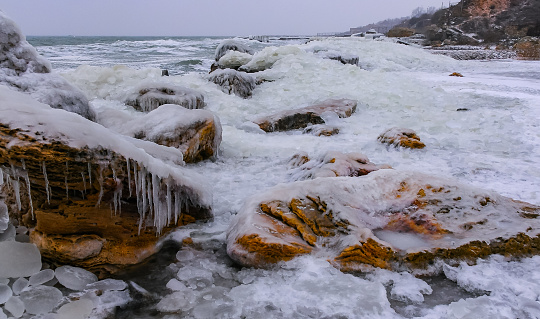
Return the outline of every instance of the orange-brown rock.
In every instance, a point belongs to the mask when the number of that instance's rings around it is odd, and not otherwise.
[[[514,48],[517,54],[518,58],[523,59],[537,60],[540,59],[540,39],[538,38],[526,37],[514,45]]]
[[[113,272],[123,267],[140,262],[155,252],[158,239],[173,228],[210,217],[211,212],[208,199],[202,197],[204,192],[193,181],[181,182],[180,175],[185,174],[186,181],[192,176],[185,168],[169,165],[150,155],[140,148],[147,144],[129,145],[131,141],[77,115],[55,110],[38,104],[19,113],[2,111],[4,116],[0,121],[8,124],[0,124],[0,191],[9,207],[10,217],[30,228],[30,238],[40,249],[43,257],[54,263],[67,264],[84,267],[97,272]],[[100,139],[104,145],[116,145],[118,150],[91,145]],[[63,129],[75,122],[79,131],[69,135],[70,129]],[[9,94],[1,107],[10,108]],[[32,116],[36,117],[40,125],[32,124]],[[24,106],[13,104],[13,109]],[[15,114],[13,118],[6,117]]]
[[[390,29],[387,34],[387,37],[409,37],[415,34],[415,30],[409,28],[401,27],[395,27],[391,29]]]
[[[378,137],[378,141],[382,143],[391,145],[395,147],[402,147],[414,149],[421,149],[425,147],[425,145],[418,136],[415,131],[408,129],[404,128],[400,128],[394,127],[384,132]]]
[[[471,262],[492,254],[501,254],[514,257],[540,254],[540,207],[460,184],[454,181],[416,173],[391,170],[380,170],[365,176],[352,178],[324,178],[278,186],[249,200],[233,221],[228,232],[228,253],[231,258],[245,266],[264,267],[305,254],[323,256],[339,269],[346,271],[361,270],[367,267],[376,267],[397,270],[425,269],[437,259],[442,259],[449,263],[464,261]]]
[[[310,124],[324,124],[323,113],[330,112],[337,114],[341,118],[349,117],[356,111],[357,102],[352,100],[344,99],[338,99],[334,100],[327,100],[318,104],[296,109],[280,112],[275,114],[260,118],[254,121],[261,129],[267,132],[295,130],[294,129],[306,128]]]

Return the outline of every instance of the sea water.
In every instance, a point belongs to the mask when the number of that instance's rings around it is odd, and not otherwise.
[[[29,42],[52,63],[54,69],[88,95],[101,123],[112,128],[122,120],[113,115],[126,110],[121,97],[141,81],[164,81],[189,87],[204,93],[208,110],[215,112],[223,124],[223,138],[218,159],[186,166],[206,177],[212,187],[215,218],[210,222],[187,225],[168,237],[177,243],[190,236],[200,249],[169,243],[164,251],[146,264],[122,275],[122,279],[131,282],[133,300],[111,317],[128,318],[395,318],[411,317],[432,318],[540,318],[540,257],[512,261],[496,255],[473,266],[437,265],[432,276],[416,277],[409,274],[377,270],[367,274],[344,274],[317,257],[302,257],[268,270],[241,268],[232,262],[225,253],[225,234],[231,218],[240,209],[246,198],[278,184],[289,182],[288,163],[291,156],[301,151],[315,157],[332,150],[363,153],[375,164],[388,164],[398,170],[412,170],[452,178],[520,200],[540,205],[540,62],[534,61],[501,60],[487,61],[457,61],[447,57],[433,55],[425,50],[383,41],[365,41],[361,39],[331,39],[320,41],[280,41],[272,38],[268,44],[239,38],[257,51],[265,50],[277,62],[263,74],[268,81],[258,86],[249,100],[228,95],[206,79],[217,46],[224,38],[200,37],[28,37]],[[254,128],[250,121],[259,116],[316,103],[329,98],[350,98],[358,101],[357,111],[350,118],[334,120],[341,133],[331,137],[318,137],[297,132],[264,133]],[[397,150],[378,143],[377,136],[394,125],[415,130],[428,147],[422,150]],[[359,65],[354,67],[320,57],[326,52],[359,56]],[[163,69],[169,70],[170,77],[160,77]],[[452,72],[460,72],[465,77],[449,77]],[[104,315],[94,311],[96,317]]]

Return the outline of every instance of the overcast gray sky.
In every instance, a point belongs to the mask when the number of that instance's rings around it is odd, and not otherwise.
[[[179,36],[202,35],[237,36],[256,35],[313,35],[320,32],[335,32],[346,31],[350,28],[386,19],[411,15],[413,8],[434,6],[438,8],[442,5],[441,0],[275,0],[268,1],[252,0],[72,0],[0,0],[0,8],[18,24],[25,35],[150,35]]]

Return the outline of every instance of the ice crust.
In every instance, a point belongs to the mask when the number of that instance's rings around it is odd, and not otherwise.
[[[51,312],[60,302],[63,296],[62,292],[58,289],[53,287],[45,286],[37,286],[32,289],[24,291],[20,294],[20,298],[24,304],[27,313],[32,314],[45,314]]]
[[[74,290],[81,290],[85,289],[87,285],[97,282],[97,276],[90,272],[84,269],[76,267],[66,265],[59,267],[55,270],[55,275],[58,280],[61,284],[67,288]]]
[[[33,244],[25,243],[21,243],[13,241],[0,242],[0,256],[9,256],[9,258],[4,257],[0,258],[0,278],[13,278],[30,276],[39,272],[42,266],[40,253],[37,247]]]

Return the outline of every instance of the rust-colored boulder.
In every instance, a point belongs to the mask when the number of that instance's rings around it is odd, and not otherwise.
[[[393,170],[380,170],[361,177],[322,178],[277,186],[248,200],[234,219],[228,231],[228,255],[243,266],[268,267],[280,261],[286,261],[303,254],[314,254],[329,260],[341,270],[361,270],[368,266],[397,270],[427,269],[437,258],[450,263],[457,263],[461,261],[473,262],[478,258],[484,258],[491,254],[500,254],[513,257],[528,256],[540,253],[540,207],[507,198],[490,191],[486,191],[460,184],[455,181],[414,172],[401,172]]]
[[[323,118],[326,112],[337,114],[340,118],[350,117],[356,110],[357,102],[352,100],[344,99],[330,99],[317,104],[297,109],[289,110],[281,112],[275,114],[260,118],[254,121],[261,129],[267,132],[295,130],[296,129],[305,128],[310,124],[323,124],[326,122]]]
[[[218,117],[211,112],[206,110],[193,110],[172,104],[161,105],[161,106],[150,112],[125,123],[119,128],[113,128],[126,135],[156,143],[162,145],[177,148],[182,152],[184,162],[189,163],[194,163],[203,160],[216,157],[222,137],[221,132],[221,125]]]
[[[311,125],[307,127],[303,130],[303,134],[309,134],[317,136],[330,136],[335,135],[339,133],[339,128],[327,125],[321,124],[317,124],[315,125]]]
[[[382,143],[391,145],[395,147],[401,147],[415,149],[421,149],[425,147],[425,145],[418,136],[415,131],[409,129],[403,128],[394,127],[384,132],[378,137],[378,141]]]
[[[52,109],[18,93],[0,87],[0,192],[4,194],[11,218],[30,228],[30,238],[39,248],[43,257],[54,263],[80,266],[98,272],[113,272],[123,267],[140,262],[155,252],[158,239],[175,227],[211,217],[210,197],[200,176],[170,162],[175,156],[181,156],[179,151],[144,141],[139,141],[122,136],[72,113]]]

